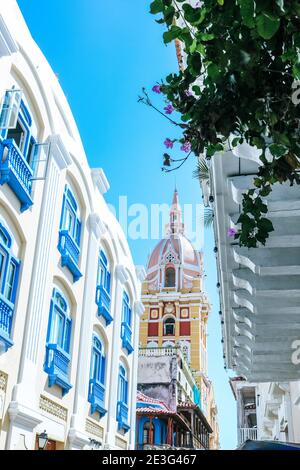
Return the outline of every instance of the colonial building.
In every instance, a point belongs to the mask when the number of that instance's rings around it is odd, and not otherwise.
[[[184,233],[184,226],[182,222],[182,212],[179,202],[178,193],[175,189],[170,215],[170,220],[166,230],[165,238],[159,242],[152,252],[148,261],[147,276],[142,289],[142,301],[145,307],[140,326],[140,348],[152,348],[151,360],[146,361],[152,363],[155,370],[155,356],[168,353],[154,352],[161,348],[161,352],[168,348],[171,352],[175,348],[180,348],[187,364],[187,374],[192,377],[191,387],[186,389],[179,381],[176,390],[178,401],[190,402],[199,405],[206,419],[213,418],[214,427],[211,442],[211,448],[218,447],[218,434],[215,405],[212,395],[212,385],[207,376],[207,323],[210,306],[206,295],[203,289],[203,260],[202,253],[196,251]],[[138,380],[138,387],[145,394],[164,401],[168,404],[168,396],[157,396],[157,389],[155,395],[151,387],[145,391],[145,383],[150,383],[154,384],[157,379],[156,374],[149,375],[146,379],[142,370],[145,366],[145,353],[140,353]]]
[[[103,170],[89,168],[78,130],[66,99],[55,75],[41,52],[33,40],[15,0],[5,0],[0,7],[0,327],[0,449],[35,449],[39,435],[45,431],[48,438],[48,449],[112,448],[125,449],[135,447],[136,385],[139,321],[144,308],[139,300],[143,269],[135,267],[123,232],[105,202],[104,193],[110,188]]]
[[[201,408],[200,394],[193,374],[180,347],[158,347],[140,348],[139,354],[137,412],[137,449],[149,448],[206,449],[210,449],[210,435],[214,432]]]
[[[229,380],[237,403],[238,443],[240,446],[247,440],[273,440],[285,442],[296,443],[300,443],[300,403],[299,398],[300,382],[280,383],[249,383],[242,377],[236,377]]]

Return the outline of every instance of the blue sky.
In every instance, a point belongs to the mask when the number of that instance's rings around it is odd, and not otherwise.
[[[157,114],[137,102],[137,96],[143,86],[151,89],[154,83],[177,69],[174,45],[164,46],[162,40],[162,27],[155,23],[153,16],[148,13],[150,0],[29,0],[19,0],[18,2],[33,36],[57,74],[71,107],[81,134],[89,162],[91,167],[103,167],[112,187],[105,199],[117,208],[120,194],[128,196],[128,205],[138,203],[147,205],[171,202],[176,177],[176,183],[182,204],[201,204],[201,194],[198,182],[191,177],[195,164],[194,158],[177,172],[166,175],[161,170],[161,156],[164,150],[163,143],[166,137],[172,137],[176,135],[171,125]],[[214,383],[220,423],[222,449],[236,448],[236,407],[223,364],[221,345],[219,311],[213,237],[210,230],[204,230],[204,249],[206,277],[206,289],[213,305],[209,322],[209,374]],[[155,244],[155,240],[129,240],[135,263],[146,264],[148,254]],[[154,97],[159,105],[159,97]]]

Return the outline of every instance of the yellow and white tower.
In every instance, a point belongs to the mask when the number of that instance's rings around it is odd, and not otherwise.
[[[140,325],[140,344],[142,348],[180,347],[194,375],[201,397],[202,410],[209,419],[215,412],[210,408],[215,405],[212,390],[212,385],[207,376],[207,324],[210,307],[207,296],[203,289],[203,253],[197,251],[185,235],[181,209],[177,190],[174,191],[169,223],[166,228],[165,238],[156,245],[149,258],[147,269],[147,276],[142,289],[142,299],[145,309]],[[212,443],[212,448],[217,444]],[[218,442],[218,436],[214,437]]]

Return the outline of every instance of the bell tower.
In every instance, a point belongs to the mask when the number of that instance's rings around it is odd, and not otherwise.
[[[154,248],[149,258],[147,269],[147,276],[142,289],[142,301],[145,307],[145,311],[140,324],[140,347],[145,348],[171,348],[180,347],[190,367],[193,371],[202,399],[203,406],[207,406],[209,383],[207,376],[207,322],[210,308],[207,296],[203,290],[203,256],[201,252],[196,251],[191,242],[186,238],[182,221],[182,212],[179,201],[178,192],[175,188],[170,213],[170,218],[165,237]]]

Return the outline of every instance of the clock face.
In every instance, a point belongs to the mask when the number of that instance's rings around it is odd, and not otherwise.
[[[159,310],[157,309],[151,309],[150,314],[150,318],[153,319],[158,319],[159,315]]]
[[[189,309],[187,308],[182,308],[181,311],[181,318],[188,318],[189,316]]]

